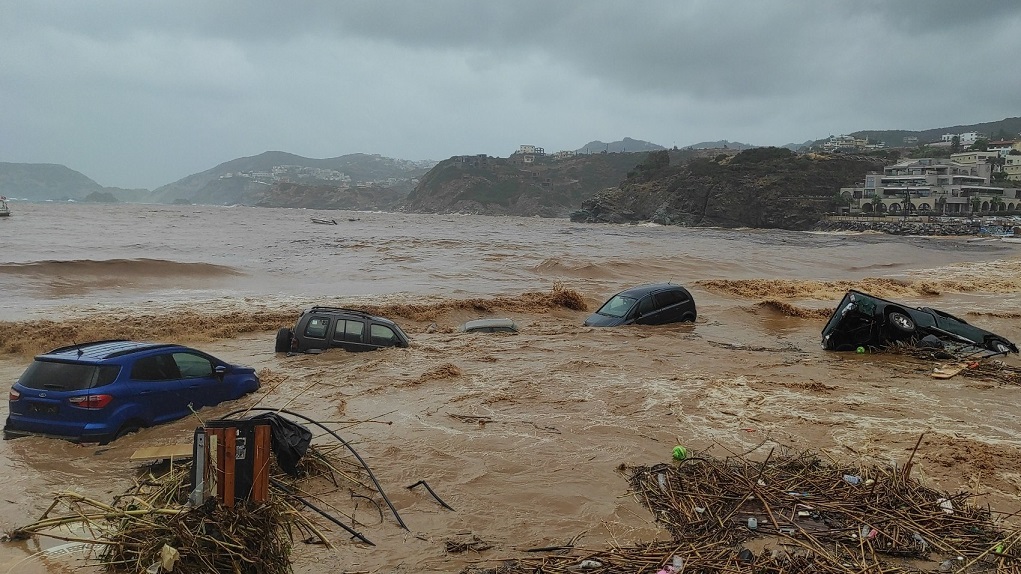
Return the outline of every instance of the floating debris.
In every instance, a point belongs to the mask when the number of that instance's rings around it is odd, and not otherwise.
[[[561,554],[505,561],[495,568],[468,567],[461,574],[564,573],[586,570],[582,565],[600,564],[591,571],[614,574],[647,572],[651,574],[756,572],[871,573],[877,574],[932,571],[1021,572],[1021,531],[1007,531],[993,518],[992,510],[972,504],[972,494],[938,492],[910,478],[911,459],[900,469],[879,465],[856,465],[829,463],[813,453],[777,448],[759,463],[737,455],[720,458],[696,452],[679,461],[648,466],[620,466],[633,494],[651,513],[672,539],[635,546],[615,546],[601,550],[577,549],[569,555]]]

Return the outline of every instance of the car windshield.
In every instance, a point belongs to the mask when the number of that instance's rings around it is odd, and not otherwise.
[[[119,371],[119,366],[113,365],[102,366],[74,363],[35,360],[26,370],[19,379],[18,383],[27,388],[65,391],[80,390],[98,387],[108,384],[116,378]]]
[[[598,314],[620,318],[625,317],[635,304],[637,299],[620,295],[616,295],[605,303],[597,312]]]

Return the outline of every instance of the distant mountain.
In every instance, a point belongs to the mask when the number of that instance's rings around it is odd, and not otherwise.
[[[916,131],[904,130],[867,130],[857,131],[847,135],[852,135],[856,137],[868,137],[871,142],[883,142],[889,147],[914,147],[921,144],[939,142],[944,134],[957,134],[971,132],[976,132],[982,134],[991,139],[1016,139],[1021,137],[1021,117],[1014,117],[997,121],[966,125],[960,125]],[[917,143],[905,144],[905,138],[917,138]],[[821,145],[825,140],[818,140],[812,144]]]
[[[266,201],[267,192],[275,197],[268,202],[277,206],[280,202],[280,189],[299,189],[280,184],[296,184],[300,187],[332,187],[339,190],[361,186],[405,187],[410,190],[414,181],[438,162],[404,160],[366,154],[353,154],[327,159],[313,159],[278,151],[269,151],[256,156],[238,158],[156,189],[153,193],[158,202],[169,203],[185,201],[206,204],[238,204],[253,205]]]
[[[12,163],[0,162],[0,194],[6,197],[33,201],[82,199],[92,193],[105,191],[102,186],[86,176],[63,165],[53,164]]]
[[[610,143],[606,143],[599,141],[592,141],[575,152],[581,154],[610,153],[625,153],[655,151],[667,149],[662,146],[645,141],[625,137],[625,139]]]
[[[789,143],[785,144],[781,147],[789,149],[793,151],[799,151],[799,150],[811,148],[815,142],[813,140],[809,140],[800,144],[796,143]]]
[[[731,142],[727,140],[720,140],[713,142],[702,142],[685,147],[688,149],[729,149],[741,151],[754,148],[759,146],[737,142]]]

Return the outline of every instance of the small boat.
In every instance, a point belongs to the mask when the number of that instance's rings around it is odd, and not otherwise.
[[[7,203],[7,198],[4,196],[0,196],[0,217],[9,217],[11,214],[9,207]]]
[[[312,217],[311,220],[313,223],[320,224],[333,225],[337,225],[336,219],[330,219],[318,218]]]

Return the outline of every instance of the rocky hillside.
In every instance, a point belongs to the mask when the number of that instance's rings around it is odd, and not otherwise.
[[[330,208],[325,205],[307,205],[287,204],[280,193],[281,189],[344,188],[355,188],[360,184],[376,187],[397,187],[403,183],[409,190],[417,178],[427,172],[434,162],[416,162],[366,154],[353,154],[327,159],[311,159],[283,152],[270,151],[256,156],[238,158],[156,189],[153,193],[153,200],[164,204],[179,201],[206,204],[236,204],[253,205],[265,203],[290,207]],[[277,199],[266,199],[273,195]]]
[[[803,230],[811,228],[825,212],[833,212],[840,203],[838,188],[862,181],[866,171],[882,171],[885,162],[879,157],[812,154],[797,155],[785,148],[757,148],[730,155],[721,154],[713,158],[702,157],[678,163],[665,152],[652,152],[618,187],[601,192],[571,216],[572,221],[624,223],[649,221],[672,225],[776,228]]]
[[[63,165],[49,164],[9,163],[0,161],[0,194],[7,197],[35,201],[81,199],[92,193],[103,191],[103,187],[88,177]]]
[[[305,185],[293,183],[278,183],[267,189],[263,189],[253,204],[258,207],[273,207],[352,210],[363,211],[396,211],[410,191],[410,185],[389,187],[380,185],[359,186],[351,188],[326,185]]]
[[[646,157],[648,153],[600,153],[555,159],[550,156],[533,156],[530,161],[518,153],[506,158],[483,156],[457,156],[439,163],[422,178],[419,184],[408,197],[402,209],[411,212],[436,213],[476,213],[498,215],[565,217],[604,188],[617,185]]]

